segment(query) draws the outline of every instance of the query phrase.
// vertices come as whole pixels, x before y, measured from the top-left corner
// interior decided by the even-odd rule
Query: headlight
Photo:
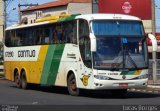
[[[137,78],[140,79],[146,79],[148,77],[146,73],[145,75],[141,75]]]
[[[109,78],[109,77],[101,75],[95,75],[93,76],[97,79],[104,80],[108,80]]]

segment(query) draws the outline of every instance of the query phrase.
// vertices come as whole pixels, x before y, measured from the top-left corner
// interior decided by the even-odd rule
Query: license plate
[[[128,83],[119,83],[119,87],[126,88],[128,87]]]

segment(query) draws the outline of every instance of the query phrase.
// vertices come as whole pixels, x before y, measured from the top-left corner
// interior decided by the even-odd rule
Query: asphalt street
[[[137,105],[141,104],[142,105],[148,104],[149,105],[160,105],[160,94],[149,93],[141,92],[128,92],[127,96],[124,98],[119,98],[111,96],[110,93],[102,92],[95,92],[89,91],[83,95],[78,97],[70,96],[68,93],[66,88],[56,87],[38,86],[34,86],[29,89],[25,90],[16,88],[14,83],[3,79],[1,79],[0,82],[0,104],[10,104],[29,105],[37,104],[40,105],[125,105],[123,104],[128,105],[132,104]]]
[[[29,89],[25,90],[16,88],[14,83],[3,79],[0,79],[0,104],[2,105],[6,104],[15,105],[15,104],[20,105],[160,105],[160,94],[149,93],[139,92],[129,92],[125,98],[119,98],[111,96],[111,94],[110,93],[102,92],[97,92],[87,91],[84,95],[76,97],[74,96],[70,96],[68,93],[66,88],[56,87],[39,86],[35,86]]]

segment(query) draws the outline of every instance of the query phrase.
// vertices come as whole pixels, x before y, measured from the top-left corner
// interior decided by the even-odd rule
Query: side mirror
[[[94,35],[95,34],[90,33],[91,46],[91,50],[92,52],[96,52],[97,46],[96,39]]]
[[[152,51],[154,52],[155,51],[156,53],[158,49],[156,37],[152,34],[148,34],[148,36],[151,40],[152,44]]]

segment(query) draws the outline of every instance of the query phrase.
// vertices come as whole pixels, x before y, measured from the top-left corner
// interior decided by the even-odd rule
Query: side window
[[[55,29],[55,31],[56,43],[62,43],[63,42],[62,39],[62,33],[63,35],[62,31],[63,33],[62,28],[62,24],[60,23],[58,24],[56,24]]]
[[[54,25],[56,24],[52,25],[52,37],[53,35],[51,42],[51,43],[55,43],[53,44],[58,43],[58,40],[56,30],[56,25]]]
[[[8,47],[12,47],[13,46],[12,41],[12,37],[11,39],[12,33],[12,32],[13,31],[9,30],[5,32],[5,45]]]
[[[84,36],[89,37],[89,29],[88,22],[85,20],[79,20],[79,37],[83,37]]]
[[[43,34],[42,43],[45,44],[49,44],[51,35],[51,29],[48,27],[43,29]]]
[[[33,28],[29,28],[28,30],[29,32],[28,34],[26,30],[27,36],[27,42],[28,40],[27,45],[31,46],[29,45],[35,45],[35,39],[34,41],[35,37],[34,36],[34,32]]]
[[[79,45],[81,56],[85,65],[90,68],[92,67],[91,58],[90,43],[89,33],[89,29],[88,22],[84,20],[79,20]]]
[[[77,44],[77,21],[71,21],[69,24],[73,25],[68,28],[72,27],[70,28],[72,29],[66,29],[70,31],[70,36],[69,34],[70,42],[71,43]]]
[[[35,38],[35,45],[40,45],[42,42],[43,32],[42,28],[37,27],[33,34]]]
[[[66,43],[71,43],[71,38],[73,30],[73,24],[71,22],[67,22],[69,23],[66,23],[64,28],[65,30],[64,31],[64,35]]]
[[[51,41],[53,41],[50,43],[70,43],[77,44],[77,22],[75,21],[68,21],[68,22],[53,24],[52,27],[52,36],[53,36]]]
[[[15,37],[14,41],[17,47],[18,46],[22,46],[24,42],[24,30],[20,29],[16,31],[16,39]]]

